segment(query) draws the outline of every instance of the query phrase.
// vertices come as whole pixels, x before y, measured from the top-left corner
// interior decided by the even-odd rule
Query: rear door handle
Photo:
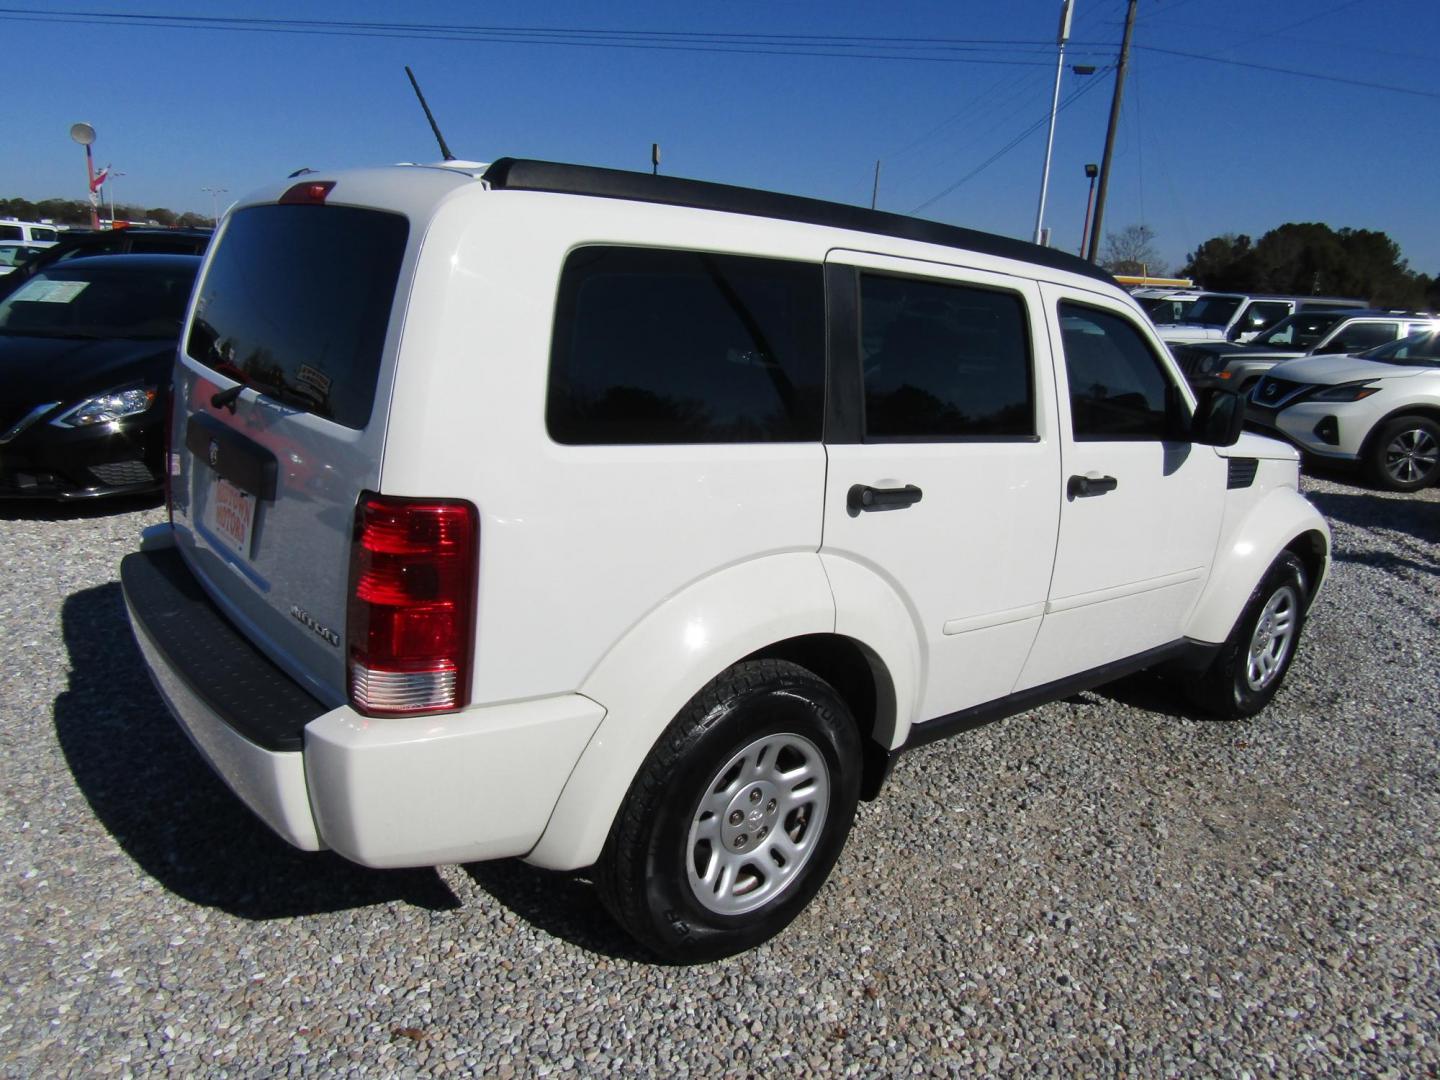
[[[1067,489],[1069,499],[1097,496],[1114,490],[1119,486],[1116,478],[1109,476],[1096,476],[1074,475],[1069,478]]]
[[[877,488],[855,483],[849,490],[847,496],[847,506],[852,515],[862,512],[899,509],[908,507],[921,500],[923,493],[919,487],[910,484],[897,488]]]

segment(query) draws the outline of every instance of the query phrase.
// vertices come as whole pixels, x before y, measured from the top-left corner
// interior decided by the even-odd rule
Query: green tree
[[[1184,276],[1192,278],[1208,289],[1231,291],[1256,291],[1252,239],[1244,234],[1223,234],[1206,241],[1190,254],[1180,272]]]
[[[1301,295],[1334,295],[1367,300],[1380,306],[1410,308],[1428,306],[1427,292],[1432,286],[1429,279],[1410,270],[1396,243],[1383,232],[1348,228],[1334,229],[1324,223],[1286,223],[1266,233],[1252,247],[1248,237],[1225,234],[1203,242],[1190,256],[1182,272],[1211,289]]]

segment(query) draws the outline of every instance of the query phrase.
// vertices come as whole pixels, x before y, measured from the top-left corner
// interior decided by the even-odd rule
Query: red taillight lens
[[[323,181],[321,182],[304,182],[296,184],[286,191],[278,201],[282,204],[302,204],[323,205],[328,195],[335,185],[334,181]]]
[[[350,701],[357,710],[371,716],[400,716],[457,709],[468,703],[473,639],[476,574],[478,559],[478,515],[472,503],[455,500],[425,500],[362,494],[357,507],[351,557],[347,638]]]

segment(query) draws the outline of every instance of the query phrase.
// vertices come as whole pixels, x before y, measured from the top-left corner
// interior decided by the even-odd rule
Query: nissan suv
[[[1254,715],[1281,687],[1330,557],[1326,523],[1298,491],[1298,453],[1284,443],[1244,433],[1237,395],[1191,392],[1137,304],[1091,263],[1028,243],[853,207],[668,177],[508,159],[314,174],[242,198],[225,216],[196,287],[174,372],[169,523],[147,531],[120,571],[135,634],[164,701],[220,776],[263,821],[292,844],[381,868],[518,857],[543,868],[592,871],[603,903],[642,943],[671,960],[704,960],[746,949],[779,931],[808,904],[835,865],[861,798],[874,798],[899,753],[1145,667],[1166,671],[1207,715]]]

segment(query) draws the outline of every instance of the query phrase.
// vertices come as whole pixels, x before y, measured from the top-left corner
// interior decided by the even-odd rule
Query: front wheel
[[[1186,688],[1193,703],[1206,712],[1227,720],[1251,716],[1262,710],[1276,694],[1292,662],[1306,614],[1307,598],[1306,573],[1298,557],[1286,550],[1277,558],[1252,594],[1236,626],[1207,670],[1192,678]]]
[[[1368,447],[1365,463],[1370,479],[1378,485],[1389,490],[1405,492],[1416,491],[1440,480],[1440,424],[1424,416],[1402,416],[1387,422],[1375,436]]]
[[[779,932],[800,913],[823,884],[843,846],[853,820],[860,787],[860,744],[855,722],[836,691],[806,669],[785,661],[766,660],[737,663],[710,683],[676,717],[647,758],[622,805],[596,871],[601,898],[617,920],[641,942],[666,959],[683,962],[712,960],[751,948]]]

